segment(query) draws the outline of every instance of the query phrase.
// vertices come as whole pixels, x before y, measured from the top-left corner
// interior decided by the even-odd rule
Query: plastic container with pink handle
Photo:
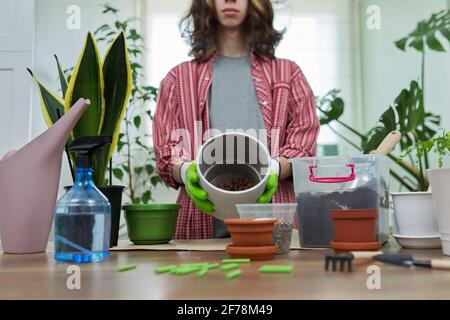
[[[328,157],[318,157],[291,159],[293,169],[294,189],[298,204],[298,209],[300,245],[304,247],[329,247],[334,235],[330,210],[337,209],[377,209],[378,213],[377,226],[377,239],[383,242],[388,239],[389,223],[389,192],[388,188],[389,174],[389,165],[386,157],[382,155],[371,155]]]

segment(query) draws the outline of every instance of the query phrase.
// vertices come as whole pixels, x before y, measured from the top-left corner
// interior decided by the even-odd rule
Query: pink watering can
[[[53,219],[54,210],[56,202],[61,169],[62,156],[65,145],[72,130],[90,103],[89,100],[80,99],[50,128],[20,149],[6,154],[0,162],[0,231],[1,243],[4,253],[33,253],[42,252],[46,250]]]

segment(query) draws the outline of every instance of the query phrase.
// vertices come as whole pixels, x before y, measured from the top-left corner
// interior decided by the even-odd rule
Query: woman
[[[279,168],[258,202],[272,202],[276,203],[295,202],[292,180],[292,170],[288,159],[315,155],[319,127],[314,96],[300,68],[292,61],[275,58],[274,51],[283,35],[273,28],[273,11],[270,0],[193,0],[189,11],[183,22],[191,48],[192,61],[185,62],[172,69],[161,83],[153,125],[154,146],[158,171],[162,179],[170,186],[177,189],[182,186],[178,199],[181,206],[174,239],[200,239],[226,236],[226,230],[222,222],[208,215],[214,212],[213,204],[208,201],[206,192],[198,187],[198,177],[192,163],[199,147],[211,133],[210,129],[227,130],[265,129],[266,135],[262,138],[273,158],[279,162]]]

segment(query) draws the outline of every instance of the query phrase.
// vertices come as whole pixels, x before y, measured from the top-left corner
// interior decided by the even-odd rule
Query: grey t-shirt
[[[267,139],[264,131],[258,131],[265,128],[261,111],[252,78],[251,69],[250,56],[238,57],[237,58],[220,55],[213,64],[213,79],[209,95],[210,103],[210,128],[220,130],[220,132],[226,132],[227,130],[242,131],[259,139],[267,146]],[[216,238],[229,237],[226,226],[220,219],[214,219],[214,230]]]

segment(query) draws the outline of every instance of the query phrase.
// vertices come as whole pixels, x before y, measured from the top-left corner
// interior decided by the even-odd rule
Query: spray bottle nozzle
[[[91,167],[91,159],[94,152],[99,148],[106,144],[112,143],[112,136],[83,136],[74,140],[70,145],[68,149],[69,151],[73,151],[77,153],[77,167],[82,167],[87,168]]]

